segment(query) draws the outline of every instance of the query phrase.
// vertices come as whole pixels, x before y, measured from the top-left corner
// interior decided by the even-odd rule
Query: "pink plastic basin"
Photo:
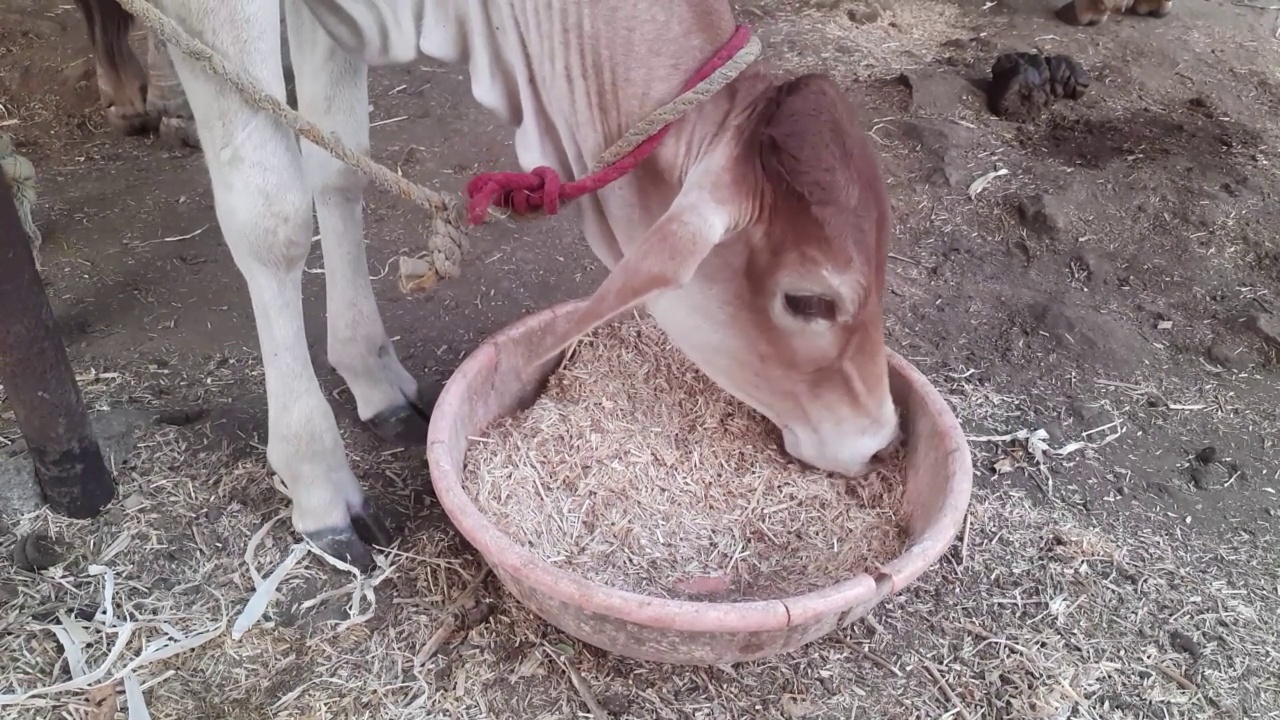
[[[470,437],[482,436],[489,422],[532,405],[559,359],[535,367],[527,361],[526,340],[552,319],[577,303],[568,303],[528,316],[488,339],[461,364],[445,386],[433,410],[428,436],[427,458],[438,500],[458,531],[481,553],[507,590],[546,621],[586,643],[636,659],[677,664],[708,665],[754,660],[795,649],[867,614],[877,603],[913,582],[945,552],[960,530],[969,502],[972,480],[971,456],[965,437],[949,406],[922,374],[897,354],[890,352],[892,392],[904,411],[906,427],[906,494],[910,540],[903,553],[873,574],[860,574],[826,589],[779,600],[744,602],[698,602],[650,597],[599,584],[545,562],[515,542],[479,511],[462,487],[461,475]]]

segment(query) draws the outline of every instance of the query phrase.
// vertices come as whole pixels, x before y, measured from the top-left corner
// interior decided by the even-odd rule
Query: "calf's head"
[[[762,413],[781,429],[787,451],[797,459],[822,469],[851,475],[865,472],[872,457],[898,439],[898,419],[890,393],[883,333],[882,295],[891,215],[887,193],[865,134],[858,128],[853,108],[838,87],[825,76],[808,75],[777,85],[754,97],[737,122],[715,126],[720,138],[701,144],[706,150],[692,166],[675,201],[635,248],[628,252],[582,310],[562,318],[562,325],[546,336],[545,357],[566,345],[571,339],[644,300],[670,339],[721,387]]]

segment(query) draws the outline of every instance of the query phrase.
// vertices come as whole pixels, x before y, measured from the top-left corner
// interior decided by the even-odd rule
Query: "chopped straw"
[[[717,387],[669,343],[654,322],[633,316],[593,332],[574,346],[538,401],[530,409],[493,423],[486,438],[476,438],[467,455],[464,486],[479,508],[517,541],[547,561],[599,583],[649,595],[695,599],[739,600],[772,599],[824,588],[894,558],[904,547],[900,458],[864,477],[848,480],[802,467],[782,455],[768,421]]]

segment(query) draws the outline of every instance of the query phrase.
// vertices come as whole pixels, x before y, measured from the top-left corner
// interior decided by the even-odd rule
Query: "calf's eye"
[[[837,307],[835,301],[828,297],[821,295],[799,294],[784,294],[784,300],[787,310],[796,317],[808,320],[821,320],[832,322],[836,319]]]

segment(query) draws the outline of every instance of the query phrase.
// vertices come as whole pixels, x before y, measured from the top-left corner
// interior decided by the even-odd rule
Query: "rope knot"
[[[11,136],[0,132],[0,172],[10,185],[14,203],[23,229],[29,237],[38,268],[40,264],[39,250],[42,244],[42,236],[33,219],[33,213],[37,198],[36,175],[34,166],[28,158],[18,154]]]
[[[528,173],[502,172],[486,173],[474,176],[465,187],[468,198],[468,221],[473,225],[483,224],[490,206],[501,207],[522,215],[542,210],[548,215],[557,215],[560,206],[563,185],[557,172],[549,167],[541,166]]]

